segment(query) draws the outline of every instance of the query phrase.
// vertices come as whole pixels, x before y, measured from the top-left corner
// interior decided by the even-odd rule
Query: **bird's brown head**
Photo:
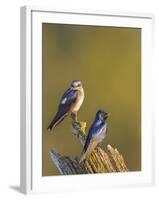
[[[82,82],[79,80],[74,80],[73,82],[72,80],[71,87],[74,89],[78,89],[82,87]]]

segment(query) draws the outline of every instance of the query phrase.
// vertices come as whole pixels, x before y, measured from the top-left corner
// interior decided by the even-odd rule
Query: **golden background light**
[[[122,154],[130,171],[136,171],[141,170],[141,30],[137,28],[125,28],[109,27],[89,26],[75,25],[53,24],[43,24],[43,55],[42,59],[43,63],[43,121],[43,157],[42,162],[43,176],[55,175],[59,174],[52,162],[49,156],[49,152],[51,148],[55,148],[61,155],[76,156],[80,156],[82,148],[79,142],[73,135],[70,130],[71,123],[71,119],[68,117],[58,126],[50,132],[47,131],[47,127],[51,119],[56,112],[59,101],[64,92],[69,86],[72,80],[78,79],[82,81],[85,92],[85,100],[78,114],[79,120],[87,122],[87,130],[94,119],[96,111],[100,108],[104,109],[111,113],[108,122],[108,128],[107,135],[102,146],[103,149],[108,143],[118,149]]]

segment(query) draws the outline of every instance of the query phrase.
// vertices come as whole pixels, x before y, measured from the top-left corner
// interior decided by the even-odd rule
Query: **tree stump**
[[[119,153],[117,149],[115,149],[109,145],[108,144],[105,151],[99,147],[96,147],[96,148],[87,159],[83,163],[79,163],[80,157],[76,156],[76,157],[63,156],[58,153],[55,149],[51,149],[50,154],[50,156],[54,164],[62,175],[79,174],[107,173],[114,172],[127,172],[129,171],[125,163],[123,156]],[[85,132],[86,124],[85,122],[78,122],[73,120],[72,123],[72,130],[73,134],[77,137],[83,147],[85,142],[86,136]]]

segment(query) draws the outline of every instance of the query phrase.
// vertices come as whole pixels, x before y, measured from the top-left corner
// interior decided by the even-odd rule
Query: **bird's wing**
[[[55,116],[50,123],[48,127],[48,129],[51,129],[61,122],[71,109],[72,105],[73,106],[77,99],[78,92],[79,91],[75,90],[68,89],[64,94],[61,99],[60,102],[59,107],[58,105],[58,110]]]
[[[92,137],[91,141],[88,146],[85,152],[84,151],[80,159],[80,163],[84,161],[92,152],[98,144],[98,139],[96,135]]]
[[[106,131],[106,124],[104,123],[102,123],[98,126],[97,127],[95,123],[94,122],[90,129],[87,137],[86,140],[84,147],[84,149],[85,153],[87,149],[92,140],[94,140],[95,137],[97,139],[98,137],[98,142],[99,142],[104,138],[102,138],[104,134]]]
[[[80,159],[80,163],[86,159],[92,152],[100,142],[104,139],[104,135],[106,131],[106,124],[101,125],[103,126],[98,127],[98,129],[94,127],[91,128],[88,134],[84,147],[81,158]]]
[[[78,90],[74,90],[68,89],[64,94],[61,99],[60,102],[58,109],[58,111],[64,113],[68,113],[71,109],[72,107],[76,102],[78,95]]]

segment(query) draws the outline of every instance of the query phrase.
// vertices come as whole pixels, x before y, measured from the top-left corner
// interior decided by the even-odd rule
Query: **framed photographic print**
[[[109,187],[116,186],[134,186],[153,183],[154,170],[153,165],[153,142],[152,78],[151,74],[152,66],[152,37],[153,17],[149,14],[120,13],[100,11],[62,10],[26,6],[21,8],[21,192],[26,193],[67,191]]]

